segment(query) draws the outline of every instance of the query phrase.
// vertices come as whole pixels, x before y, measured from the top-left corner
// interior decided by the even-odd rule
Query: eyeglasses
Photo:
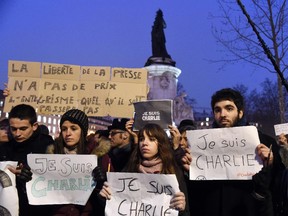
[[[124,133],[124,131],[110,131],[109,134],[111,136],[113,136],[119,133]]]

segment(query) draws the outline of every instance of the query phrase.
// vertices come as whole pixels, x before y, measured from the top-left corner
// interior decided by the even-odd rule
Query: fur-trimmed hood
[[[98,156],[96,157],[100,157],[106,154],[110,151],[111,147],[111,143],[110,140],[103,137],[102,136],[99,142],[99,145],[92,150],[91,154],[94,154]]]

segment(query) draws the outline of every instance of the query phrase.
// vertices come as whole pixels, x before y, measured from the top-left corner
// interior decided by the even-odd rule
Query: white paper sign
[[[15,167],[17,166],[17,162],[7,161],[5,162],[0,162],[0,215],[9,216],[18,216],[19,207],[18,196],[15,180],[15,175],[8,170],[9,165],[10,166]]]
[[[190,168],[190,180],[237,180],[244,180],[251,179],[253,175],[257,173],[262,167],[262,161],[256,153],[256,146],[260,143],[257,130],[255,126],[244,126],[242,127],[220,128],[214,129],[192,130],[187,132],[187,136],[191,151],[192,157],[192,162]]]
[[[278,124],[274,125],[275,133],[276,136],[278,136],[283,133],[286,134],[288,134],[288,123],[284,123],[282,124]]]
[[[29,203],[33,205],[54,204],[69,204],[69,203],[81,205],[85,205],[95,186],[91,173],[93,169],[97,166],[97,155],[82,155],[48,154],[28,154],[28,163],[31,168],[32,174],[32,180],[26,184],[27,192]]]
[[[107,177],[109,185],[111,189],[112,193],[111,199],[106,201],[105,214],[106,216],[129,215],[144,215],[163,216],[165,215],[174,216],[178,215],[179,212],[173,209],[169,208],[170,201],[175,192],[179,192],[179,187],[178,182],[174,174],[169,175],[159,174],[128,173],[112,173],[107,173]]]

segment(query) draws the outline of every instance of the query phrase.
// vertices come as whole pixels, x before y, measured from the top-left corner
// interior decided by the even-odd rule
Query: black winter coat
[[[23,142],[19,143],[12,139],[7,145],[7,156],[6,160],[14,161],[18,161],[18,163],[27,164],[27,155],[31,153],[46,154],[46,149],[48,145],[54,142],[51,136],[40,133],[40,128],[38,128],[32,135],[29,139]],[[16,185],[18,193],[19,201],[19,216],[31,216],[42,215],[40,216],[50,215],[45,206],[29,205],[27,196],[26,191],[26,183],[21,181],[16,178]]]
[[[191,181],[187,179],[191,215],[198,216],[259,216],[257,215],[266,216],[273,216],[273,209],[271,196],[263,200],[256,199],[253,195],[255,188],[252,180],[223,180],[201,181]],[[269,147],[272,143],[272,148],[274,153],[274,162],[276,168],[278,165],[280,156],[277,153],[277,143],[274,139],[260,132],[259,134],[260,143],[264,144]],[[237,126],[243,126],[246,124],[241,124]]]

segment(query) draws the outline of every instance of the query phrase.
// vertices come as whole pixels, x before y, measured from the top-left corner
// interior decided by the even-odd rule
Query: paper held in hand
[[[256,147],[260,142],[257,130],[255,126],[245,126],[241,127],[223,128],[211,129],[195,130],[187,131],[187,136],[190,147],[192,158],[192,162],[190,168],[190,180],[244,180],[251,179],[253,175],[257,173],[262,167],[262,160],[256,153]]]

